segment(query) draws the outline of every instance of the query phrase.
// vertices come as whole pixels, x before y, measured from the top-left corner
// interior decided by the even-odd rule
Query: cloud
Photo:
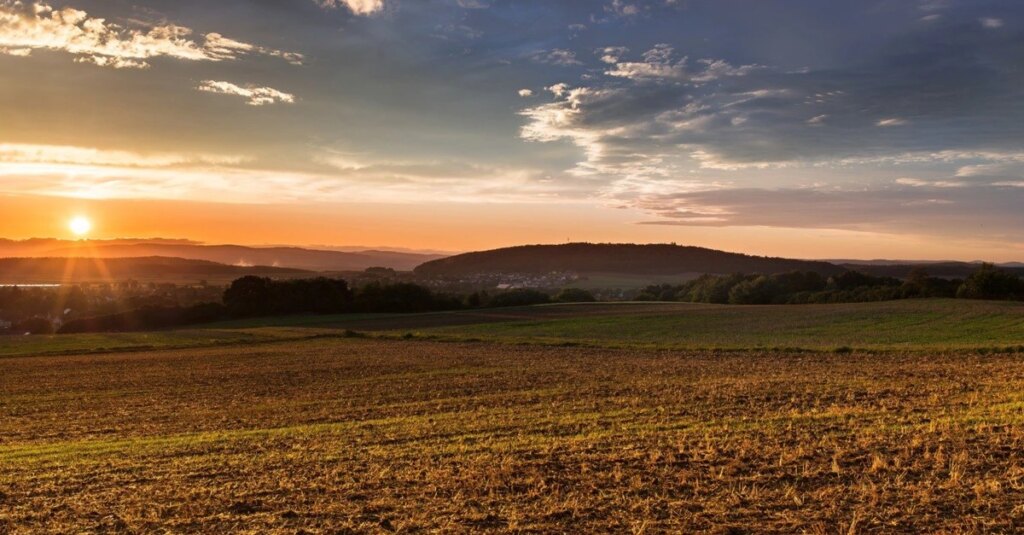
[[[968,185],[966,182],[958,181],[944,180],[932,181],[909,177],[905,177],[903,178],[899,178],[894,182],[899,185],[914,187],[952,188],[964,187]]]
[[[625,47],[605,47],[596,51],[600,56],[601,61],[608,64],[617,64],[623,56],[630,50]]]
[[[526,98],[534,96],[534,91],[530,89],[521,89],[516,93],[521,97]]]
[[[884,127],[903,126],[909,123],[905,119],[897,118],[886,118],[878,121],[876,125],[880,127]]]
[[[601,60],[614,66],[605,71],[606,76],[625,78],[635,81],[684,81],[696,83],[704,83],[731,76],[743,76],[753,71],[758,66],[750,65],[735,67],[723,60],[703,59],[698,61],[704,68],[692,73],[687,69],[688,58],[684,57],[678,60],[673,60],[674,48],[667,44],[659,44],[643,54],[643,61],[635,62],[624,62],[620,60],[626,49],[613,47],[605,48]]]
[[[292,104],[296,101],[295,96],[269,87],[262,87],[250,85],[240,86],[229,82],[208,80],[201,82],[196,90],[218,94],[238,96],[247,99],[247,104],[254,106],[261,106],[279,103]]]
[[[384,10],[384,0],[313,0],[322,7],[332,9],[340,7],[345,7],[355,14],[360,15],[371,15]]]
[[[979,230],[985,229],[985,238],[1024,243],[1024,228],[1019,225],[1019,204],[1024,201],[1024,191],[1010,184],[949,188],[915,185],[906,186],[846,189],[840,188],[787,188],[767,189],[755,188],[709,189],[702,191],[640,196],[634,204],[660,218],[647,224],[699,226],[761,226],[785,228],[809,228],[898,233],[979,239]]]
[[[529,106],[520,112],[526,120],[520,137],[533,142],[567,141],[582,149],[577,164],[566,171],[601,178],[609,185],[626,177],[646,176],[651,180],[697,170],[734,171],[827,166],[936,164],[931,158],[942,154],[944,164],[987,158],[1000,153],[1017,152],[1024,140],[1024,110],[1011,104],[1024,97],[1020,84],[1012,83],[1024,56],[1013,35],[983,33],[969,25],[917,27],[851,65],[846,62],[820,69],[787,69],[750,65],[737,67],[725,59],[709,59],[690,63],[666,43],[644,52],[641,61],[627,61],[620,50],[598,49],[599,58],[607,65],[604,77],[586,78],[572,86],[555,86],[553,102]]]
[[[229,39],[217,33],[206,34],[201,41],[193,38],[193,31],[186,27],[168,24],[132,29],[108,22],[104,19],[91,17],[84,11],[69,7],[57,9],[42,3],[25,4],[16,0],[0,0],[0,53],[25,57],[35,50],[50,50],[61,51],[74,55],[77,62],[115,68],[147,68],[151,59],[161,57],[190,61],[221,61],[238,59],[246,55],[257,54],[280,57],[294,64],[302,63],[302,55],[262,47]]]
[[[8,159],[27,159],[17,155],[7,158],[0,150],[0,193],[29,194],[94,199],[167,199],[205,201],[213,199],[240,204],[307,202],[346,202],[358,197],[363,202],[398,202],[421,203],[425,196],[447,202],[478,202],[482,197],[491,202],[547,202],[564,194],[567,188],[563,185],[544,180],[541,172],[530,169],[470,164],[458,162],[408,162],[361,160],[356,157],[328,152],[309,156],[322,167],[306,172],[261,167],[257,161],[218,164],[219,160],[204,161],[205,156],[149,155],[63,146],[28,157],[32,162],[15,162]]]
[[[640,13],[640,6],[635,3],[622,0],[613,0],[610,5],[606,6],[605,10],[619,16],[623,16],[627,17],[634,16]]]
[[[554,49],[550,51],[545,51],[537,53],[532,56],[534,60],[543,63],[560,66],[571,66],[580,65],[581,63],[576,57],[575,52],[565,49]]]
[[[236,165],[245,162],[248,158],[243,156],[229,155],[162,153],[141,153],[129,151],[100,149],[96,148],[72,146],[0,143],[0,163],[29,165],[44,164],[67,164],[99,166],[144,167],[170,167],[186,165]]]
[[[978,20],[984,28],[991,29],[995,29],[1000,28],[1004,26],[1004,21],[998,18],[988,17],[984,17]]]

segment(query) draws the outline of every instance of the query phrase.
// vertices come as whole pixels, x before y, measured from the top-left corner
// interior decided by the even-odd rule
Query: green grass
[[[637,314],[592,316],[532,321],[526,320],[433,328],[419,331],[425,335],[486,340],[507,343],[581,344],[608,347],[645,347],[707,349],[791,348],[817,350],[848,348],[876,350],[912,350],[1004,348],[1024,346],[1024,303],[983,302],[959,300],[913,300],[877,303],[791,306],[716,306],[696,305],[681,309],[677,307],[663,313],[648,311]]]

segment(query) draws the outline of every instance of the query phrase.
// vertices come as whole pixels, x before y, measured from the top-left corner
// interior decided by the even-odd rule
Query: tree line
[[[518,289],[492,293],[481,291],[460,295],[441,293],[411,282],[372,282],[354,288],[346,280],[326,278],[279,280],[253,276],[236,279],[224,292],[220,302],[207,302],[170,306],[152,305],[90,317],[71,319],[58,328],[60,333],[157,330],[187,325],[256,317],[301,314],[406,313],[534,305],[553,302],[595,302],[593,294],[583,289],[569,288],[553,295],[537,289]],[[985,263],[964,280],[932,277],[923,269],[917,269],[905,279],[870,275],[854,271],[826,277],[816,272],[800,271],[770,275],[705,275],[683,284],[647,286],[635,299],[641,301],[677,301],[730,304],[790,304],[858,302],[931,297],[1005,300],[1024,300],[1024,281],[1017,275]],[[12,332],[52,332],[52,323],[40,318],[28,318]],[[61,302],[74,301],[79,298],[66,296]],[[35,293],[16,294],[22,299]]]
[[[870,275],[855,271],[848,271],[839,275],[825,277],[815,272],[793,272],[770,275],[705,275],[681,285],[648,285],[636,299],[642,301],[673,301],[726,304],[785,304],[836,303],[882,301],[915,298],[953,298],[1003,300],[1024,300],[1024,282],[1015,274],[990,264],[984,264],[964,280],[931,277],[923,267],[912,271],[906,279]]]
[[[555,302],[572,302],[595,301],[593,295],[582,289],[566,289],[553,296],[539,290],[519,289],[497,293],[477,292],[464,296],[458,296],[435,292],[421,285],[405,282],[372,282],[353,289],[346,280],[326,278],[279,280],[248,275],[235,281],[224,291],[222,303],[205,303],[188,306],[151,306],[120,313],[68,321],[58,331],[62,333],[157,330],[187,325],[246,318],[304,314],[385,313],[415,313],[480,308],[523,306]]]

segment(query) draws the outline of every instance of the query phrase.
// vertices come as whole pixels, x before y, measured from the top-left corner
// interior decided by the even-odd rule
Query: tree
[[[233,316],[244,317],[269,314],[272,308],[273,288],[273,283],[272,279],[253,276],[247,276],[234,281],[224,294],[223,302]]]
[[[729,303],[734,304],[767,304],[772,303],[778,291],[778,285],[770,278],[765,276],[761,276],[754,279],[741,282],[732,287],[729,293]]]
[[[438,309],[435,297],[429,289],[412,283],[381,284],[377,282],[364,285],[356,295],[355,305],[358,310],[365,312],[379,312],[398,313],[421,312]],[[449,305],[441,308],[451,308]]]
[[[586,290],[578,288],[566,288],[557,294],[554,299],[555,302],[564,303],[572,303],[595,302],[596,299],[592,293]]]
[[[501,307],[526,306],[546,303],[550,302],[550,298],[547,294],[537,290],[527,289],[516,289],[493,296],[488,304],[492,307]]]
[[[1012,273],[996,268],[993,264],[985,263],[967,278],[957,291],[958,298],[978,299],[1011,300],[1024,298],[1024,284],[1018,276]]]

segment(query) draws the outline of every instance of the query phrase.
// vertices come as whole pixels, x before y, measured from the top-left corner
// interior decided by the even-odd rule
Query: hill
[[[22,241],[0,240],[0,257],[84,257],[110,259],[117,258],[170,257],[208,261],[223,264],[243,266],[257,265],[286,267],[314,271],[360,271],[370,267],[386,267],[407,272],[420,264],[441,257],[437,255],[389,251],[366,251],[356,252],[309,249],[298,247],[253,247],[234,245],[208,245],[182,240],[98,240],[70,241],[50,239],[35,239]]]
[[[132,279],[146,281],[169,281],[187,280],[192,282],[200,280],[223,281],[250,275],[285,277],[309,275],[307,271],[295,269],[260,266],[248,267],[233,266],[206,261],[176,258],[153,257],[106,259],[72,257],[68,258],[0,258],[0,284],[43,284],[118,281]]]
[[[602,244],[574,243],[561,245],[532,245],[463,254],[431,261],[416,268],[415,272],[422,276],[444,276],[453,277],[492,273],[540,273],[561,272],[584,273],[624,273],[646,275],[666,275],[692,273],[760,273],[769,274],[793,271],[811,271],[826,275],[842,274],[846,269],[827,262],[753,256],[697,247],[665,244]]]

